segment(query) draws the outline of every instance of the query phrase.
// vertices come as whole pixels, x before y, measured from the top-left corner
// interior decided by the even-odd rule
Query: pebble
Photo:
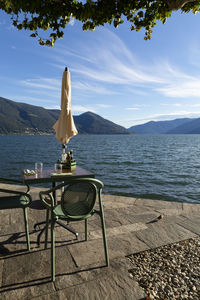
[[[127,256],[133,265],[133,268],[128,271],[132,274],[132,278],[138,282],[150,299],[168,300],[177,299],[200,300],[200,237],[173,244],[168,245]]]

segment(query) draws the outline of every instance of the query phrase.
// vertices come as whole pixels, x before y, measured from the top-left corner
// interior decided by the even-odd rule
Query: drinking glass
[[[35,165],[35,170],[36,174],[41,173],[42,173],[43,169],[43,163],[41,162],[36,162]]]
[[[57,162],[54,166],[55,171],[57,174],[61,174],[62,172],[62,164],[58,163]]]

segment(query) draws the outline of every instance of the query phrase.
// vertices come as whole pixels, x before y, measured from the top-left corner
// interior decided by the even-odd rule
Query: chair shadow
[[[35,210],[42,210],[46,211],[46,207],[44,205],[41,201],[42,200],[34,200],[31,204],[29,208]]]
[[[8,237],[7,240],[0,242],[0,256],[1,258],[5,256],[12,255],[17,253],[19,254],[23,252],[25,252],[29,251],[25,248],[23,249],[19,249],[11,251],[8,247],[7,249],[6,245],[22,244],[26,247],[26,241],[21,241],[15,242],[20,238],[25,237],[25,234],[21,232],[17,233],[15,233],[11,236]],[[1,237],[6,236],[8,235],[1,235]]]
[[[25,233],[23,232],[18,232],[20,233],[15,233],[11,236],[10,236],[5,240],[0,242],[0,259],[3,259],[11,257],[15,257],[26,253],[30,253],[26,248],[26,241],[19,241],[18,239],[25,237]],[[66,240],[60,241],[56,241],[57,247],[65,245],[67,246],[70,245],[77,243],[85,242],[85,240],[79,240],[71,238]],[[38,246],[37,241],[30,241],[31,245],[31,247],[34,247],[34,251],[43,251],[45,242],[41,240],[40,246]],[[24,248],[22,249],[10,250],[8,246],[7,248],[6,245],[15,245],[24,245]],[[39,230],[35,230],[29,234],[31,237],[31,234],[40,233],[40,229]],[[47,245],[51,245],[51,241],[48,241]],[[4,235],[1,235],[1,237],[5,236],[6,238],[7,234]]]
[[[87,267],[83,269],[78,270],[71,272],[66,273],[62,273],[56,274],[56,277],[63,276],[68,276],[72,275],[71,276],[76,274],[85,272],[90,271],[92,271],[105,268],[106,267],[108,266],[105,264],[103,265],[92,267]]]
[[[45,242],[42,240],[39,248],[36,241],[31,241],[31,245],[35,247],[33,251],[28,251],[26,248],[26,240],[22,241],[18,240],[25,236],[25,232],[18,232],[8,236],[7,234],[1,235],[1,237],[5,237],[5,240],[0,242],[0,259],[7,260],[7,259],[21,256],[23,260],[23,256],[38,252],[46,251],[50,251],[51,244],[49,240],[47,249],[44,249]],[[54,284],[51,280],[50,273],[49,276],[40,277],[35,279],[25,280],[11,283],[0,286],[0,293],[8,292],[14,290],[19,290],[25,288],[43,285],[51,283]],[[102,265],[98,266],[95,265],[94,267],[86,267],[82,269],[78,269],[72,272],[68,272],[60,273],[56,274],[56,278],[63,276],[72,276],[78,273],[84,273],[82,272],[92,271],[96,269],[101,269],[106,267],[106,265]],[[73,244],[77,244],[81,243],[86,242],[85,239],[80,239],[71,238],[64,240],[56,241],[56,248],[68,246]],[[11,250],[9,248],[5,247],[13,244],[23,244],[25,248],[19,249]],[[31,235],[41,231],[39,230],[33,230],[30,234]],[[76,269],[77,267],[76,263],[75,265]]]
[[[5,285],[1,286],[0,289],[0,293],[4,292],[8,292],[14,290],[19,290],[17,289],[32,287],[42,285],[49,283],[56,284],[51,281],[51,277],[49,274],[49,276],[37,278],[38,279],[33,279],[25,281],[21,281]],[[74,272],[68,272],[56,274],[56,278],[63,276],[72,276],[76,274],[85,272],[90,271],[92,271],[105,268],[106,267],[106,263],[105,265],[96,266],[92,267],[87,267],[83,269],[72,271]],[[43,251],[42,249],[41,251]]]
[[[51,282],[50,277],[50,276],[48,277],[44,277],[27,281],[19,282],[6,285],[1,286],[0,289],[0,293],[4,292],[8,292],[13,290],[17,290],[23,288],[31,287],[41,285],[47,284],[47,283]]]

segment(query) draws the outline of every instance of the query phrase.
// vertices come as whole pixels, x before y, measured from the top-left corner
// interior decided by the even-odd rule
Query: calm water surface
[[[105,185],[104,192],[112,194],[155,199],[178,201],[200,202],[200,135],[78,135],[73,137],[68,145],[68,151],[72,148],[78,165],[95,173],[97,178],[103,181]],[[61,146],[54,136],[7,136],[0,136],[0,176],[15,178],[21,177],[21,169],[26,168],[33,169],[35,161],[43,161],[44,167],[51,167],[61,155]]]

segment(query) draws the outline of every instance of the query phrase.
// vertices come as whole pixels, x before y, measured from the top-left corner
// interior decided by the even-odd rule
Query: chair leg
[[[39,248],[40,246],[40,240],[43,233],[45,232],[45,249],[47,249],[48,237],[48,231],[50,222],[49,219],[49,210],[47,210],[46,213],[46,221],[41,222],[36,224],[36,227],[39,223],[39,225],[41,224],[45,224],[44,228],[41,230],[37,238],[37,242]]]
[[[23,208],[24,219],[25,229],[26,236],[27,246],[28,251],[30,251],[30,241],[29,232],[28,223],[27,208]]]
[[[102,226],[103,239],[104,243],[104,249],[106,261],[106,266],[109,266],[109,260],[108,249],[107,244],[106,233],[105,228],[104,217],[102,214],[101,218]]]
[[[49,222],[49,209],[47,209],[46,214],[46,222],[45,237],[45,249],[47,249],[48,237]]]
[[[106,266],[109,266],[109,258],[108,251],[107,242],[106,235],[105,222],[104,218],[103,209],[102,203],[100,198],[99,198],[100,214],[102,229],[103,239],[104,245],[104,249],[106,262]]]
[[[51,219],[51,279],[54,283],[55,279],[55,230],[54,232],[55,221],[52,217]]]
[[[85,241],[89,240],[88,239],[88,221],[89,220],[85,219]]]

